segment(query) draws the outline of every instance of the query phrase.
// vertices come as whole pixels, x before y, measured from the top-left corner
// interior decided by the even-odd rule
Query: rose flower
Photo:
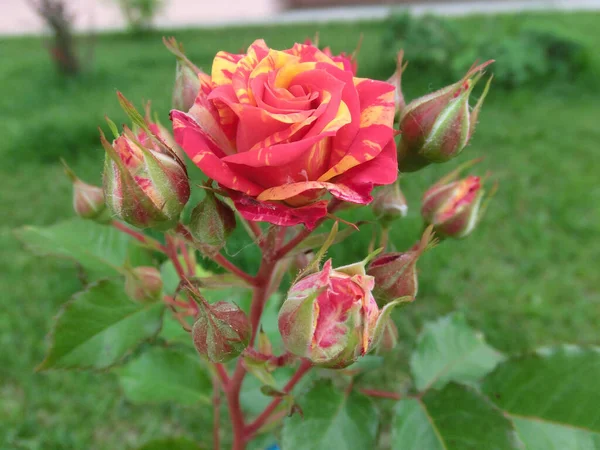
[[[397,160],[393,129],[394,107],[394,87],[386,82],[354,77],[352,70],[311,45],[296,44],[291,49],[280,51],[269,49],[261,39],[251,45],[246,54],[218,53],[213,61],[210,90],[200,89],[194,104],[188,112],[173,110],[171,114],[176,141],[199,168],[228,192],[240,212],[246,219],[288,226],[303,223],[311,229],[327,212],[327,201],[323,197],[327,192],[343,201],[367,205],[372,199],[370,192],[374,186],[394,183],[397,177]]]

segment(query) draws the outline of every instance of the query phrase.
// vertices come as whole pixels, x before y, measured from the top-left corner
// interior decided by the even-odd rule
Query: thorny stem
[[[248,438],[252,436],[264,425],[271,415],[283,400],[283,397],[276,397],[255,420],[246,427],[245,432]],[[312,364],[307,360],[303,360],[296,372],[288,382],[283,389],[283,393],[289,393],[308,371],[312,368]]]
[[[398,393],[394,392],[384,391],[372,389],[361,389],[359,390],[362,394],[373,397],[390,399],[397,400],[401,400],[402,396]]]
[[[113,219],[112,223],[113,227],[124,233],[129,235],[134,238],[140,242],[153,248],[164,253],[168,252],[167,251],[166,247],[156,240],[152,238],[134,230],[130,228],[124,224]]]

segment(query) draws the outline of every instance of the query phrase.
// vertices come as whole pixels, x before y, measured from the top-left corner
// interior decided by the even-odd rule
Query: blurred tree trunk
[[[65,75],[72,76],[77,75],[80,70],[80,66],[76,50],[76,46],[72,30],[72,17],[67,14],[66,7],[64,0],[29,0],[30,3],[46,23],[51,30],[53,35],[53,40],[49,45],[49,51],[54,62],[58,70]]]

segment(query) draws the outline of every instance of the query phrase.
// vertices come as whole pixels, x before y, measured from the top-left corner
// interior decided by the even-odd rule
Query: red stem
[[[396,400],[400,400],[402,397],[399,393],[372,389],[361,389],[359,390],[362,394],[373,397],[391,399]]]
[[[248,274],[236,266],[222,255],[217,253],[212,259],[223,268],[232,273],[238,277],[242,279],[251,285],[255,285],[256,281],[254,277]]]
[[[283,401],[283,397],[276,397],[255,420],[246,427],[245,432],[247,438],[249,438],[255,434],[266,422],[274,411],[279,405]],[[312,363],[307,360],[303,360],[300,366],[296,372],[288,382],[283,389],[286,394],[290,392],[294,387],[312,367]]]
[[[167,245],[166,250],[167,255],[171,260],[178,275],[181,280],[187,280],[186,274],[179,260],[178,255],[177,248],[175,240],[172,236],[166,235],[166,241]]]
[[[112,225],[118,230],[127,234],[144,244],[154,248],[159,251],[167,254],[167,248],[159,242],[154,239],[132,229],[120,222],[113,220]]]
[[[224,390],[225,390],[229,382],[229,376],[223,364],[217,363],[215,365],[216,372],[219,379]]]
[[[221,402],[219,382],[216,376],[213,380],[213,450],[220,450],[220,406]]]
[[[187,272],[188,276],[190,277],[194,276],[195,272],[194,262],[193,261],[191,255],[187,246],[185,242],[180,240],[179,244],[179,248],[182,255],[186,264]]]

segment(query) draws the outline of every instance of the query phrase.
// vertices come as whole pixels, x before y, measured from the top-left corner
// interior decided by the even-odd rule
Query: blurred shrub
[[[511,88],[551,79],[572,79],[589,67],[589,52],[587,47],[579,41],[554,29],[534,28],[523,26],[510,33],[483,33],[464,35],[456,23],[443,18],[430,16],[416,17],[405,14],[397,14],[389,17],[386,22],[386,28],[383,41],[386,65],[395,61],[396,52],[403,47],[405,51],[405,58],[413,68],[435,72],[440,75],[457,79],[463,76],[467,69],[477,60],[496,59],[493,69],[496,84],[507,88]]]
[[[144,32],[152,28],[154,19],[156,15],[164,5],[164,0],[117,0],[130,29],[133,33],[139,33]]]
[[[428,15],[416,17],[406,13],[390,15],[385,24],[386,29],[383,36],[384,54],[386,60],[395,63],[397,53],[402,47],[405,51],[405,59],[410,62],[412,68],[425,69],[441,69],[447,73],[452,62],[464,46],[460,30],[456,24],[440,17]]]
[[[493,70],[495,77],[495,84],[508,88],[514,88],[524,85],[552,79],[572,79],[589,66],[589,58],[586,46],[568,36],[560,34],[554,30],[550,31],[541,29],[522,28],[515,36],[499,39],[489,35],[476,40],[472,45],[465,48],[453,63],[454,77],[460,77],[469,66],[477,59],[496,59]]]

